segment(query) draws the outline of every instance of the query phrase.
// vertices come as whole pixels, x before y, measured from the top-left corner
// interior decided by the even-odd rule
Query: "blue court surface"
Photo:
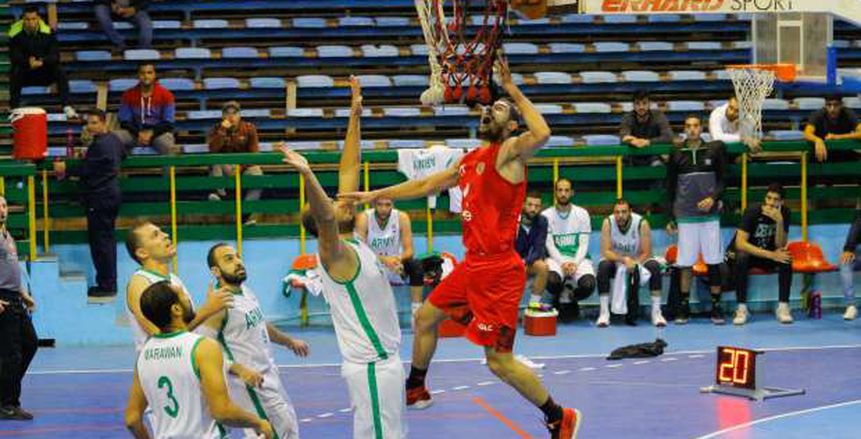
[[[672,326],[660,331],[643,322],[637,327],[614,326],[599,330],[587,320],[561,326],[556,337],[530,337],[519,334],[515,351],[547,366],[538,372],[558,403],[579,408],[584,417],[580,438],[861,438],[861,327],[858,322],[845,322],[833,311],[820,320],[811,320],[796,313],[796,324],[780,326],[770,314],[755,314],[752,322],[743,327],[716,327],[704,319],[696,319],[686,326]],[[132,348],[63,348],[40,350],[24,384],[23,405],[37,416],[35,422],[0,422],[0,437],[45,438],[101,438],[128,437],[123,425],[123,412],[131,377]],[[481,351],[463,339],[443,339],[428,377],[436,403],[427,410],[407,412],[409,438],[545,438],[540,412],[495,378],[480,362]],[[351,438],[351,419],[346,388],[340,376],[339,359],[335,338],[330,329],[288,329],[311,343],[313,356],[302,361],[282,350],[276,352],[282,378],[295,405],[303,438]],[[766,386],[805,388],[805,395],[754,402],[743,398],[700,393],[700,388],[714,381],[715,353],[717,345],[732,345],[766,350],[762,364]],[[659,335],[669,343],[668,351],[658,358],[609,361],[604,358],[613,347],[650,341]],[[410,359],[411,336],[406,330],[401,356]]]

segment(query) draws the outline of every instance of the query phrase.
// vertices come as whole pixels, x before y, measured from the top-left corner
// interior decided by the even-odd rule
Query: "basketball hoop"
[[[471,2],[467,0],[414,0],[427,46],[430,70],[429,88],[421,94],[421,104],[434,106],[446,103],[487,104],[492,100],[491,86],[493,67],[500,54],[503,28],[505,27],[508,10],[508,0],[484,0],[484,18],[481,24],[467,36],[468,10]],[[446,8],[450,9],[450,14],[446,17]]]
[[[762,107],[765,100],[772,92],[775,78],[786,83],[795,80],[795,64],[748,64],[746,65],[728,65],[727,69],[732,80],[739,107],[739,126],[741,139],[760,139],[762,135]]]

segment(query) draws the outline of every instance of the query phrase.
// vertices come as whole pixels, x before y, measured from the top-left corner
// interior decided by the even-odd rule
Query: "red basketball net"
[[[439,105],[445,103],[488,104],[491,100],[491,83],[494,63],[498,58],[508,10],[508,0],[415,0],[416,6],[426,42],[429,49],[428,54],[431,71],[429,87],[421,96],[421,100],[424,105]],[[483,22],[468,28],[470,4],[480,4],[484,6]],[[450,12],[447,17],[446,10]]]

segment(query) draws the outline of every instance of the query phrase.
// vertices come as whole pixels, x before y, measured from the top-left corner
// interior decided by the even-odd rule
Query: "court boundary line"
[[[74,375],[124,373],[130,373],[134,370],[130,368],[114,368],[112,369],[69,369],[28,371],[26,375]],[[854,349],[861,348],[861,344],[850,344],[848,345],[804,346],[769,348],[752,348],[756,350],[766,352],[776,352],[843,349]],[[580,354],[549,356],[530,356],[529,359],[546,360],[558,360],[584,358],[606,358],[610,353],[603,353],[599,354]],[[285,364],[277,365],[279,370],[288,369],[308,369],[330,367],[340,367],[342,363],[292,364]],[[434,363],[455,363],[478,362],[483,361],[484,357],[444,359],[433,360]],[[716,352],[716,348],[707,350],[696,350],[664,352],[665,355],[712,354]],[[403,361],[405,365],[410,361]]]
[[[725,434],[752,426],[784,418],[808,414],[831,409],[854,405],[861,403],[861,399],[856,399],[839,403],[809,408],[807,409],[784,413],[763,418],[743,423],[701,436],[694,439],[711,439]]]
[[[514,422],[493,407],[482,398],[478,396],[472,396],[472,402],[484,409],[495,418],[514,432],[522,439],[535,439],[534,437],[523,430]]]

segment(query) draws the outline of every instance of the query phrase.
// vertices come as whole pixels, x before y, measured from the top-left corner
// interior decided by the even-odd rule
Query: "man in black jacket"
[[[844,319],[848,321],[854,320],[857,316],[857,309],[855,303],[855,297],[853,285],[853,272],[857,270],[861,270],[861,259],[856,258],[857,245],[861,244],[861,210],[858,210],[847,237],[840,259],[840,269],[841,281],[847,305],[844,315]]]
[[[126,47],[123,37],[116,30],[113,23],[112,16],[125,20],[134,22],[139,31],[138,40],[138,48],[152,48],[153,29],[150,17],[147,11],[150,1],[148,0],[97,0],[95,6],[95,15],[106,35],[111,42],[120,51],[124,50]]]
[[[536,310],[550,310],[550,305],[540,303],[542,295],[547,287],[549,271],[548,265],[544,260],[547,256],[545,244],[548,231],[548,223],[546,218],[540,214],[542,210],[542,202],[540,194],[536,191],[529,191],[526,196],[516,239],[516,250],[523,260],[527,268],[527,275],[534,276],[531,288],[531,295],[528,308]],[[561,284],[557,286],[561,288]]]
[[[56,83],[63,110],[67,118],[76,118],[77,114],[69,104],[68,83],[64,72],[60,65],[58,43],[50,27],[41,19],[38,8],[34,6],[26,6],[22,19],[12,25],[9,31],[9,41],[11,66],[10,87],[10,108],[17,108],[20,103],[21,89],[25,86],[46,86]]]
[[[91,254],[96,270],[96,286],[88,289],[88,300],[97,304],[114,300],[117,291],[115,222],[121,202],[121,196],[118,178],[121,163],[126,153],[123,144],[117,136],[108,132],[105,113],[97,109],[87,117],[87,129],[94,137],[93,143],[88,148],[83,162],[77,167],[69,170],[67,174],[79,177],[87,216],[89,242]],[[58,178],[63,178],[67,172],[65,162],[54,162],[54,169]]]

